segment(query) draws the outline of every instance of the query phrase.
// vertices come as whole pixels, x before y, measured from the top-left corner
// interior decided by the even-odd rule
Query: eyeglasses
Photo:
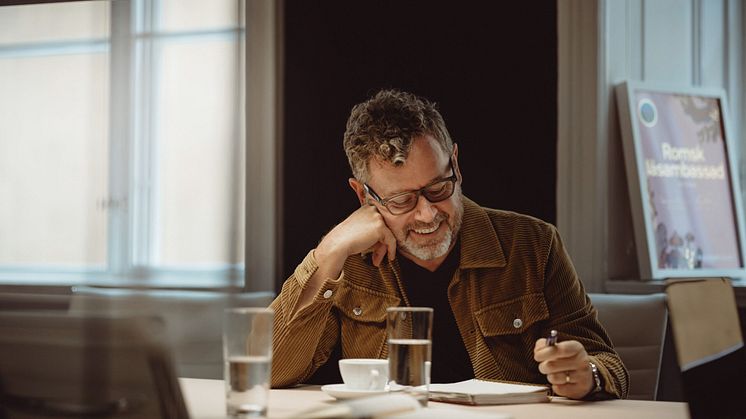
[[[363,184],[365,191],[381,205],[385,207],[393,215],[401,215],[410,212],[416,207],[420,195],[423,195],[429,202],[434,203],[440,202],[449,198],[453,195],[458,177],[453,167],[453,162],[451,159],[449,165],[453,173],[450,177],[436,180],[429,184],[418,190],[408,191],[396,194],[390,197],[383,199],[367,184]]]

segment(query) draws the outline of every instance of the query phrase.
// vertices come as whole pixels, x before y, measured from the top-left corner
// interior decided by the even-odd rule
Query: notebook
[[[162,332],[162,325],[157,318],[131,317],[89,317],[80,315],[20,312],[0,312],[0,417],[15,418],[56,416],[75,417],[105,417],[118,416],[175,419],[188,418],[186,406],[167,351],[157,338]]]
[[[547,386],[497,382],[474,379],[446,384],[430,384],[430,394],[429,399],[435,401],[474,405],[488,405],[534,403],[548,402],[550,400]]]

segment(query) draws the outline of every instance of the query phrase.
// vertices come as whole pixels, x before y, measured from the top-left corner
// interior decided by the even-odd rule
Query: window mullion
[[[151,35],[153,31],[157,17],[155,0],[136,0],[136,23],[131,45],[135,52],[135,102],[137,106],[133,109],[135,132],[134,144],[133,175],[134,182],[133,186],[132,265],[141,274],[146,275],[156,259],[154,252],[157,247],[155,229],[156,194],[155,145],[156,121],[154,113],[157,88],[156,80],[157,68],[157,55],[156,46]]]
[[[132,112],[132,50],[130,45],[131,33],[131,2],[127,0],[111,2],[110,69],[110,101],[109,198],[112,205],[109,206],[108,255],[109,272],[118,275],[126,273],[130,267],[131,227],[130,171],[132,129],[131,128]]]

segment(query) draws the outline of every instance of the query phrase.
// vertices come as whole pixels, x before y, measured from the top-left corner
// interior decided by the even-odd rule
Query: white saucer
[[[350,389],[345,386],[345,384],[330,384],[321,386],[321,390],[327,394],[337,399],[349,399],[384,394],[389,392],[386,390],[364,390]]]

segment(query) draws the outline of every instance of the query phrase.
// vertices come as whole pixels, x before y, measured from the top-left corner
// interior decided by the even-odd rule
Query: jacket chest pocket
[[[488,378],[507,379],[526,382],[543,382],[536,363],[533,359],[533,349],[536,341],[540,336],[549,317],[548,309],[542,293],[535,293],[521,296],[517,298],[490,305],[480,309],[474,313],[481,336],[476,343],[477,362],[484,367],[484,371],[492,371],[493,376]]]
[[[480,309],[474,313],[477,323],[482,335],[486,337],[490,337],[522,334],[531,329],[532,326],[538,322],[549,319],[549,313],[542,293],[534,293],[521,296],[517,298],[490,305]]]
[[[339,312],[342,353],[342,358],[378,358],[386,355],[385,347],[386,335],[386,308],[394,306],[398,306],[400,301],[398,297],[376,293],[364,289],[345,287],[338,291],[338,297],[336,307]]]

